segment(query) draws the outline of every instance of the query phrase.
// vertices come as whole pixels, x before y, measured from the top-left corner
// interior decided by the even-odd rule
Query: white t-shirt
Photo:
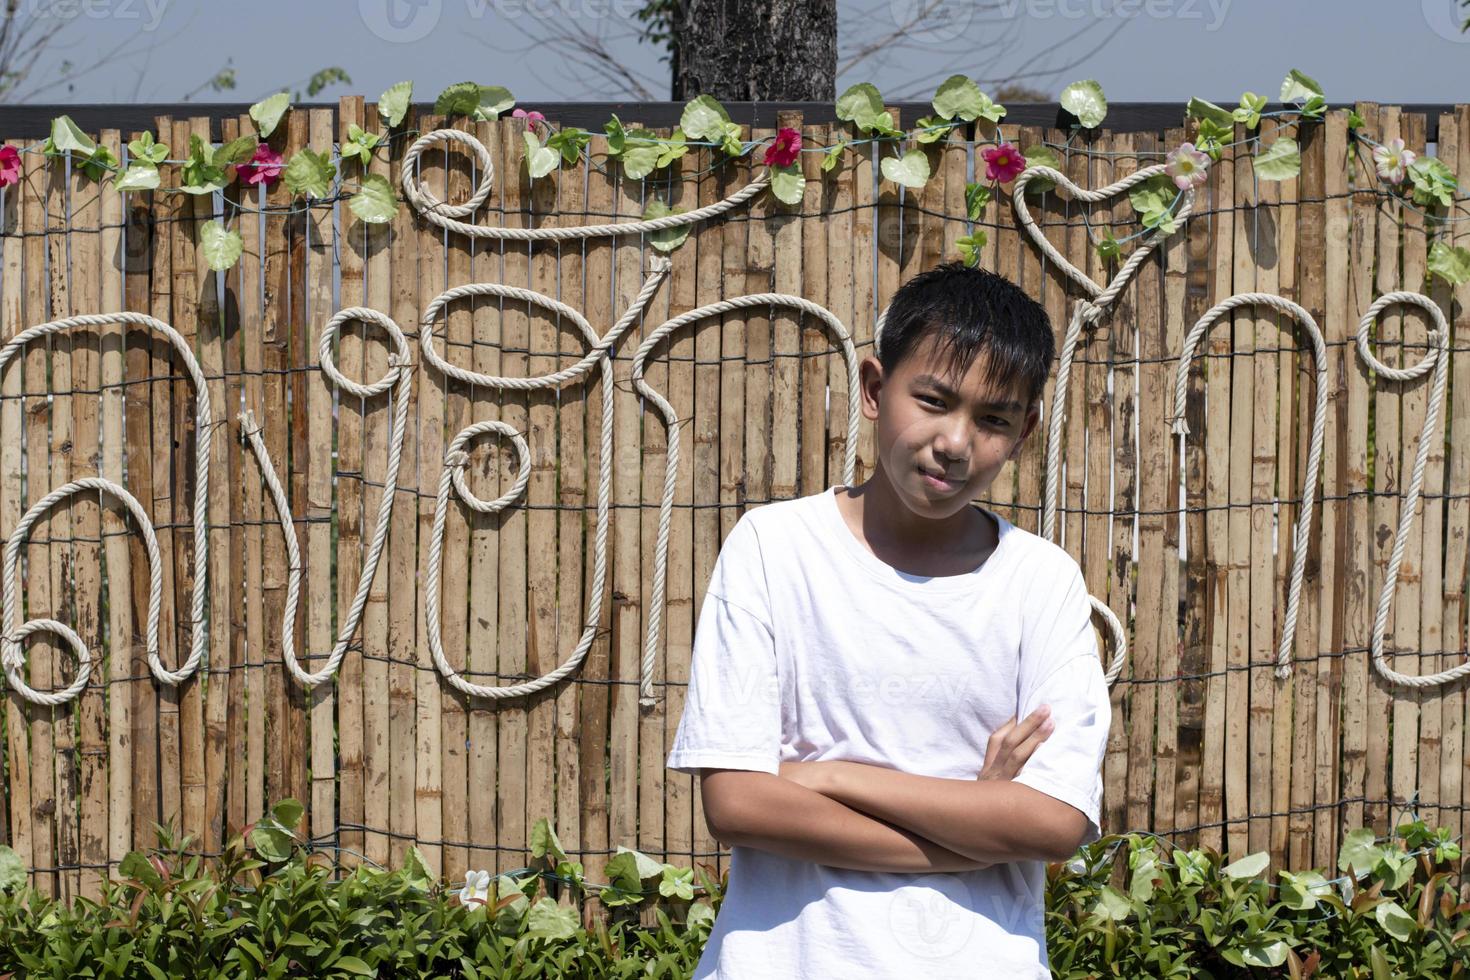
[[[1062,549],[982,508],[999,525],[999,544],[980,568],[956,576],[924,577],[901,572],[879,559],[847,528],[831,488],[821,493],[760,506],[744,513],[723,544],[697,622],[687,699],[667,767],[688,774],[705,767],[778,772],[779,761],[849,760],[935,777],[973,779],[983,767],[988,736],[1013,716],[1024,717],[1042,703],[1050,704],[1056,729],[1029,760],[1016,780],[1076,807],[1089,818],[1088,841],[1099,836],[1100,771],[1111,714],[1085,583],[1076,562]],[[732,848],[729,887],[693,980],[769,980],[773,978],[1049,978],[1044,935],[1044,863],[1023,861],[957,873],[864,872],[790,859],[738,844]]]

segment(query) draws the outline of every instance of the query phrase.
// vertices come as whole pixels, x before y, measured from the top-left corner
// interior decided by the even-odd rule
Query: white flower
[[[459,898],[461,904],[468,906],[476,902],[483,904],[488,902],[491,874],[486,870],[471,870],[466,872],[464,885],[460,891]]]
[[[1385,181],[1396,184],[1403,181],[1409,166],[1413,163],[1417,156],[1414,151],[1406,149],[1402,138],[1394,138],[1383,144],[1374,147],[1372,154],[1378,176]]]

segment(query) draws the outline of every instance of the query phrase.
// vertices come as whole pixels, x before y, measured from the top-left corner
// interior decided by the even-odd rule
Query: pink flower
[[[1372,154],[1378,176],[1386,182],[1397,184],[1404,181],[1408,168],[1418,156],[1415,152],[1405,148],[1405,141],[1400,138],[1394,138],[1383,144],[1374,147]]]
[[[278,180],[284,167],[283,158],[266,144],[260,144],[251,160],[236,165],[237,172],[244,183],[252,185],[264,184],[268,189]]]
[[[787,127],[779,130],[775,142],[767,148],[764,158],[765,166],[785,167],[795,163],[799,156],[802,146],[802,138],[800,132],[793,128]]]
[[[1002,183],[1010,183],[1026,169],[1026,159],[1013,143],[1005,142],[982,150],[982,157],[987,164],[986,173],[988,179]]]
[[[1172,177],[1175,184],[1180,190],[1186,190],[1204,183],[1207,179],[1207,169],[1211,158],[1205,153],[1198,150],[1192,142],[1184,142],[1177,148],[1166,155],[1165,172]]]
[[[545,119],[544,115],[538,111],[533,110],[529,111],[519,108],[513,110],[512,117],[526,120],[528,127],[533,126],[538,123],[544,123]]]
[[[21,159],[19,153],[13,146],[0,146],[0,187],[8,186],[17,182],[19,178],[21,169]]]

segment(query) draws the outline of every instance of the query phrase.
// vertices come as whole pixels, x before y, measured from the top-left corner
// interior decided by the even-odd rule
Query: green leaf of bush
[[[1374,907],[1374,915],[1380,926],[1390,935],[1403,942],[1407,942],[1416,929],[1416,921],[1395,901],[1386,901]]]

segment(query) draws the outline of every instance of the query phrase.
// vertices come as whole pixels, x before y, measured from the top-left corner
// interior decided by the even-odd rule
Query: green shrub
[[[1137,977],[1200,978],[1276,976],[1298,978],[1459,978],[1470,963],[1470,903],[1460,902],[1460,849],[1446,830],[1431,831],[1419,820],[1400,826],[1390,840],[1377,840],[1371,828],[1349,832],[1339,853],[1339,876],[1330,880],[1318,872],[1282,872],[1267,880],[1268,855],[1263,852],[1226,864],[1212,849],[1179,850],[1154,836],[1134,834],[1105,838],[1088,846],[1073,861],[1052,866],[1048,873],[1047,936],[1053,972],[1058,978]]]
[[[0,846],[0,978],[253,978],[257,977],[684,978],[692,973],[719,907],[724,886],[707,867],[677,868],[623,847],[608,864],[605,884],[588,883],[579,863],[569,860],[547,821],[538,821],[530,838],[533,866],[486,882],[476,873],[467,884],[432,880],[417,850],[411,847],[397,872],[363,866],[341,872],[327,854],[304,846],[294,833],[302,808],[288,799],[228,843],[221,857],[207,861],[187,853],[190,842],[160,828],[158,849],[128,855],[98,901],[77,899],[68,907],[20,886],[16,856]],[[1459,848],[1449,835],[1414,821],[1385,841],[1362,829],[1346,836],[1335,879],[1316,872],[1281,872],[1268,880],[1264,852],[1227,863],[1210,849],[1179,850],[1150,834],[1111,835],[1048,870],[1047,929],[1053,972],[1059,978],[1453,978],[1470,975],[1470,904],[1459,900]]]

